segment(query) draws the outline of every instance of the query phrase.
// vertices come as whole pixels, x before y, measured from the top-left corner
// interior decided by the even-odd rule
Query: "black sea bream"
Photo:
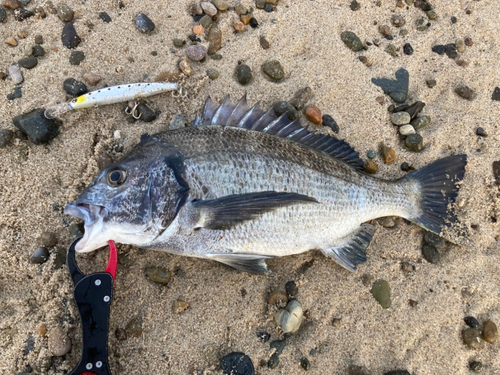
[[[88,252],[105,246],[108,240],[171,253],[215,260],[245,271],[257,273],[267,271],[265,259],[301,253],[313,249],[318,249],[349,270],[356,270],[356,264],[366,261],[366,250],[374,234],[374,226],[365,223],[376,218],[395,215],[411,220],[426,229],[438,234],[455,220],[455,215],[449,210],[458,193],[458,183],[464,176],[466,155],[449,156],[395,181],[378,179],[364,173],[362,160],[348,144],[330,136],[311,133],[296,120],[291,122],[285,114],[277,118],[272,109],[265,113],[257,105],[250,109],[244,98],[234,106],[227,97],[219,108],[207,99],[201,118],[197,117],[191,127],[144,136],[136,147],[118,162],[103,170],[75,202],[67,205],[64,212],[85,220],[85,234],[75,247],[77,251]]]

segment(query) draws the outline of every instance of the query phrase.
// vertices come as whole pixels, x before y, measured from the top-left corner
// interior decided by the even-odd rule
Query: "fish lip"
[[[89,252],[101,246],[97,246],[91,242],[102,233],[103,226],[103,221],[108,212],[108,211],[105,207],[97,205],[85,203],[70,203],[64,208],[64,213],[80,219],[84,221],[84,235],[82,238],[77,244],[75,248],[76,252]]]

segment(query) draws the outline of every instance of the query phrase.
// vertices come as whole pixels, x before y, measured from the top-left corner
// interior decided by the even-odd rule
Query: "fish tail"
[[[458,194],[461,182],[464,176],[467,159],[467,155],[454,155],[438,160],[431,164],[414,172],[403,179],[416,181],[420,191],[412,215],[408,218],[429,231],[440,234],[443,228],[449,227],[457,221],[455,213],[449,209],[449,205],[455,202]]]

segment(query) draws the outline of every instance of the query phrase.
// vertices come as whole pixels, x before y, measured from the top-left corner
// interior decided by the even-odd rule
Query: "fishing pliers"
[[[67,253],[67,266],[74,284],[74,298],[78,308],[81,320],[83,345],[80,362],[68,375],[111,375],[108,362],[107,348],[108,338],[110,305],[112,297],[112,287],[116,276],[117,266],[117,251],[113,241],[108,241],[110,251],[108,263],[104,272],[84,275],[77,266],[75,259],[75,247],[82,237],[78,237],[69,247]]]

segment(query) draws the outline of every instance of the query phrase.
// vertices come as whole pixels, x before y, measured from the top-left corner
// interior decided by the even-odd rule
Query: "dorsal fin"
[[[289,120],[286,113],[277,118],[272,108],[266,112],[261,109],[258,102],[251,108],[247,105],[246,94],[235,106],[227,95],[220,106],[216,106],[213,102],[210,97],[206,100],[201,118],[198,115],[192,124],[193,126],[212,125],[219,125],[237,127],[269,134],[294,141],[308,146],[316,150],[322,151],[358,170],[364,170],[364,163],[360,158],[358,153],[346,142],[327,135],[316,134],[301,125],[299,119],[293,120]]]

